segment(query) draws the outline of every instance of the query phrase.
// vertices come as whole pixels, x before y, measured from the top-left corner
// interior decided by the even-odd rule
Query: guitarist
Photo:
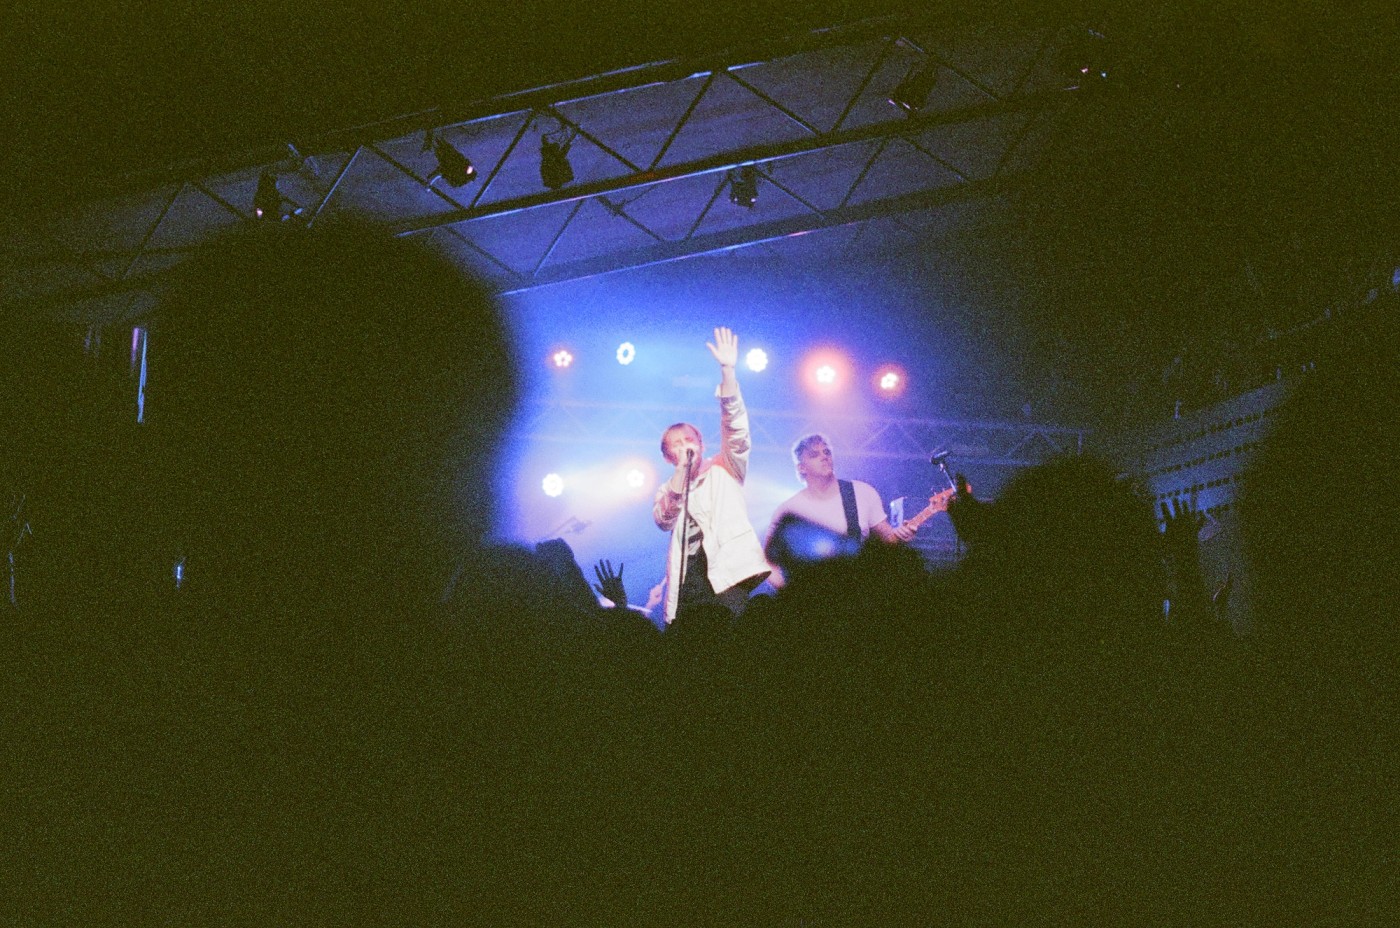
[[[864,539],[872,535],[887,543],[903,543],[913,538],[917,528],[907,525],[891,526],[876,488],[862,481],[838,479],[835,474],[832,450],[826,438],[820,434],[810,434],[798,440],[792,450],[796,470],[806,487],[776,507],[768,537],[784,516],[791,514],[841,534]],[[776,572],[769,580],[775,586],[781,586],[782,578]]]

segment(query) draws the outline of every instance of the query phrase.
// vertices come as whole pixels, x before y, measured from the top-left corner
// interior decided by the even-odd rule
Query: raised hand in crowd
[[[649,590],[647,601],[644,608],[649,613],[658,606],[662,604],[664,600],[665,588],[665,580],[664,578]]]
[[[1207,515],[1195,509],[1191,501],[1176,499],[1159,504],[1163,520],[1162,535],[1167,571],[1169,609],[1168,620],[1172,625],[1200,624],[1209,618],[1211,600],[1206,591],[1199,555],[1199,541],[1201,530],[1207,523]]]
[[[620,562],[617,569],[614,573],[610,560],[600,559],[593,569],[599,582],[593,585],[595,590],[603,597],[610,601],[615,608],[627,608],[627,596],[622,576],[625,565]]]
[[[1172,552],[1195,552],[1200,531],[1206,523],[1206,515],[1194,509],[1193,503],[1175,499],[1169,504],[1163,501],[1160,505],[1163,521],[1163,537]]]

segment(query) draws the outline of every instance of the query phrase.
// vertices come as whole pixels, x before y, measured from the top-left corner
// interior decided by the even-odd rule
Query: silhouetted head
[[[998,592],[1024,605],[1081,620],[1097,617],[1132,615],[1137,622],[1160,616],[1162,579],[1159,541],[1151,506],[1130,482],[1124,481],[1107,462],[1088,456],[1064,456],[1017,474],[1007,485],[994,506],[989,558]]]
[[[420,560],[432,562],[479,539],[491,524],[494,457],[517,395],[508,349],[496,307],[480,285],[427,247],[374,230],[344,225],[313,229],[256,223],[213,245],[181,274],[178,288],[156,313],[151,351],[146,417],[173,514],[172,531],[189,533],[191,546],[245,548],[281,557],[335,560],[388,556],[406,566]]]
[[[1318,361],[1318,368],[1281,409],[1276,426],[1248,475],[1241,501],[1240,524],[1245,543],[1255,630],[1266,650],[1325,669],[1326,674],[1397,677],[1397,603],[1400,599],[1400,560],[1397,556],[1395,489],[1400,480],[1400,429],[1396,426],[1395,397],[1400,395],[1400,352],[1392,308],[1389,319]]]

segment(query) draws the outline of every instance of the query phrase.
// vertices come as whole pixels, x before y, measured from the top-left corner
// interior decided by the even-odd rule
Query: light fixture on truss
[[[753,208],[758,198],[758,168],[754,165],[748,164],[731,171],[729,176],[730,194],[730,201],[736,205],[749,209]]]

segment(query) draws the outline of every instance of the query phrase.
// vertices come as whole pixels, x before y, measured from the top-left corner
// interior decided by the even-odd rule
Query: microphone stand
[[[680,517],[682,527],[680,565],[676,590],[677,600],[677,612],[679,612],[680,600],[684,588],[688,556],[688,501],[692,470],[694,459],[694,451],[687,450],[687,456],[685,485],[683,490]]]
[[[937,465],[947,480],[950,487],[956,492],[957,488],[956,483],[949,471],[947,465],[947,460],[950,452],[946,451],[937,451],[930,456],[930,463]]]
[[[949,452],[945,451],[936,451],[930,458],[930,463],[936,464],[944,476],[956,496],[958,491],[956,481],[950,473],[947,464]],[[955,554],[960,560],[965,552],[962,538],[955,533]]]
[[[955,480],[949,472],[946,459],[939,461],[939,467],[945,477],[948,481],[949,487],[957,491],[957,486]]]

